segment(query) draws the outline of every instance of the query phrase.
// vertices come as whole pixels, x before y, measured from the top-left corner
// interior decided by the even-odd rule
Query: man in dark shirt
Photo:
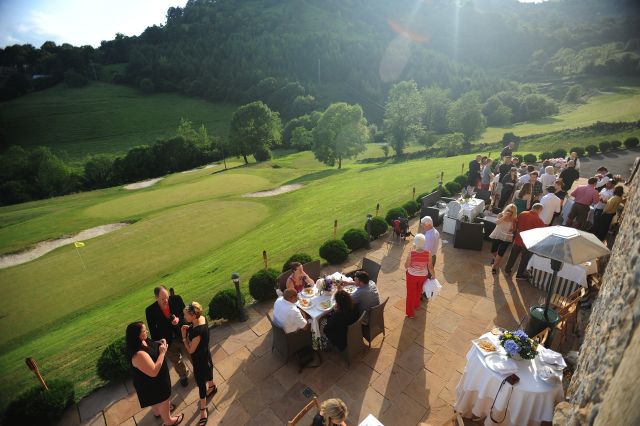
[[[467,185],[473,188],[477,187],[481,177],[480,175],[481,163],[482,156],[477,154],[476,158],[469,163],[468,180]]]
[[[367,272],[361,270],[356,272],[354,278],[354,285],[358,288],[352,295],[353,304],[357,304],[359,314],[365,311],[369,308],[380,304],[379,292],[375,283],[370,278]],[[363,324],[368,324],[368,317],[365,316]]]
[[[515,144],[514,142],[510,142],[508,145],[503,148],[500,155],[504,162],[505,161],[506,163],[506,160],[504,160],[504,157],[511,157],[513,152],[514,146],[515,148]]]
[[[570,190],[573,184],[579,177],[579,172],[575,168],[575,164],[572,160],[567,163],[567,167],[560,173],[559,178],[563,180],[563,190],[567,192]]]
[[[500,173],[500,178],[502,181],[502,179],[505,175],[509,174],[511,167],[512,167],[511,156],[505,156],[504,158],[503,156],[503,161],[498,168],[498,172]]]

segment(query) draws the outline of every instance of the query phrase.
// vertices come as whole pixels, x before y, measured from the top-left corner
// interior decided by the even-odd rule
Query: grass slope
[[[0,385],[0,400],[4,405],[19,391],[33,383],[32,375],[22,364],[26,356],[36,357],[47,378],[65,378],[75,382],[78,395],[82,396],[100,384],[95,374],[95,362],[106,345],[121,335],[127,323],[144,317],[144,308],[153,301],[152,288],[160,282],[177,288],[186,300],[197,300],[206,305],[217,290],[231,286],[229,275],[236,270],[242,274],[245,292],[249,276],[262,266],[262,250],[267,250],[272,264],[278,265],[295,252],[303,251],[316,256],[319,245],[332,235],[333,219],[338,219],[340,235],[350,227],[363,227],[366,214],[374,211],[376,203],[381,204],[381,213],[410,199],[413,186],[420,193],[436,186],[436,176],[442,169],[447,180],[453,178],[470,156],[365,165],[347,162],[342,170],[330,169],[316,162],[309,152],[279,157],[268,163],[240,168],[211,176],[206,170],[170,176],[159,186],[134,194],[117,189],[97,191],[0,209],[0,223],[14,223],[5,230],[13,235],[11,246],[15,247],[22,232],[34,237],[68,230],[77,221],[84,226],[105,208],[109,221],[118,217],[141,216],[139,221],[114,233],[90,240],[82,252],[88,269],[84,272],[72,247],[63,247],[29,263],[0,271],[0,289],[5,299],[0,316],[0,376],[4,379]],[[272,187],[291,182],[304,182],[303,189],[275,197],[249,200],[238,196],[250,190]],[[65,213],[72,218],[58,223]],[[2,235],[0,248],[6,244]],[[276,162],[281,168],[271,168]]]
[[[500,141],[504,133],[512,132],[518,136],[524,136],[545,133],[560,130],[587,126],[598,121],[611,122],[640,120],[640,87],[618,87],[615,92],[606,92],[601,95],[590,98],[588,102],[573,109],[562,112],[555,116],[537,121],[518,124],[506,127],[488,127],[478,142],[489,143]]]
[[[231,105],[213,103],[170,93],[148,95],[130,87],[99,82],[93,82],[84,88],[71,89],[62,84],[40,92],[36,92],[0,105],[0,126],[5,130],[7,143],[28,146],[45,145],[57,152],[66,152],[74,165],[78,165],[87,156],[100,153],[119,154],[134,146],[154,143],[157,139],[174,135],[181,118],[191,119],[195,126],[205,125],[210,135],[227,135],[230,119],[235,107]]]

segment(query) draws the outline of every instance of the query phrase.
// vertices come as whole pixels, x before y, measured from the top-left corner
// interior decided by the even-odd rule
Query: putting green
[[[34,261],[0,271],[4,304],[0,311],[3,332],[0,336],[0,344],[47,324],[58,321],[71,314],[153,283],[181,268],[186,263],[194,260],[253,228],[267,215],[268,209],[262,204],[246,201],[207,201],[166,210],[161,213],[104,236],[87,241],[86,246],[79,251],[86,266],[85,270],[75,249],[71,246],[62,247]]]

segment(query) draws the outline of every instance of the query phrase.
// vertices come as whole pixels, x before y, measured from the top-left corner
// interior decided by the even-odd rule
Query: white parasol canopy
[[[587,232],[568,227],[560,226],[552,226],[532,229],[519,233],[525,246],[529,251],[538,255],[565,263],[576,265],[589,261],[601,256],[609,254],[610,250],[592,234]]]

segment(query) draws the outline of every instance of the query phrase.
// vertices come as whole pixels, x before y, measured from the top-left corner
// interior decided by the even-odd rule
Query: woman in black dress
[[[183,325],[181,329],[184,346],[191,356],[195,379],[199,389],[200,405],[200,409],[201,415],[199,425],[202,426],[207,423],[208,415],[208,411],[206,405],[206,398],[218,391],[213,379],[213,364],[209,347],[209,331],[206,319],[202,314],[202,306],[196,302],[192,302],[184,308],[185,320],[192,325]]]
[[[509,203],[514,192],[518,179],[517,168],[513,167],[509,170],[511,171],[503,177],[501,177],[502,189],[499,202],[498,207],[502,209],[507,203]]]
[[[136,390],[141,408],[151,406],[155,414],[161,416],[165,425],[179,425],[182,421],[185,415],[171,416],[170,409],[171,382],[165,356],[168,346],[164,339],[154,343],[148,338],[146,326],[141,322],[135,322],[128,325],[126,331],[126,354],[132,365],[133,383]]]
[[[335,304],[334,308],[328,317],[324,329],[324,333],[328,340],[338,349],[342,351],[347,347],[347,330],[348,326],[354,323],[358,318],[358,309],[354,306],[353,301],[349,293],[341,289],[336,292],[335,297]]]

